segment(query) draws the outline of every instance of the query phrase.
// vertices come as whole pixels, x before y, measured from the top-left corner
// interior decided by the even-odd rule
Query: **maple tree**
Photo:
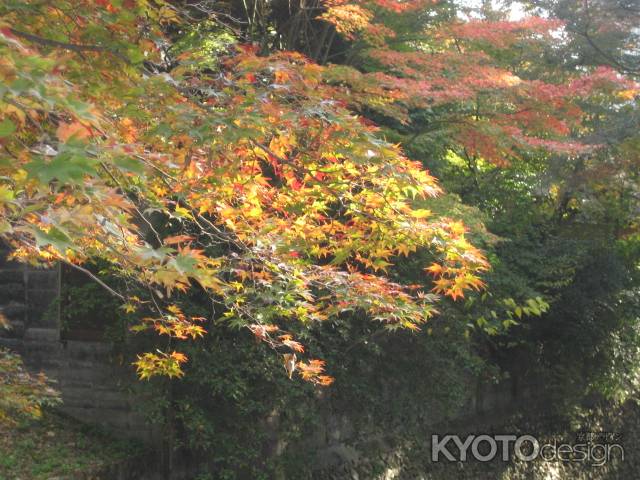
[[[437,196],[441,188],[419,163],[406,159],[399,148],[377,137],[375,128],[358,117],[338,100],[338,89],[323,79],[324,69],[292,51],[259,57],[253,47],[240,45],[235,52],[223,58],[220,73],[198,72],[197,55],[183,51],[171,73],[153,73],[153,62],[161,64],[159,43],[165,26],[179,23],[178,12],[169,4],[150,5],[145,2],[89,2],[49,5],[36,2],[2,7],[2,53],[2,236],[13,248],[14,258],[38,263],[60,261],[85,272],[123,301],[125,309],[142,314],[136,330],[152,329],[177,339],[204,335],[200,318],[186,317],[172,295],[194,288],[205,290],[228,324],[247,328],[278,351],[303,353],[304,347],[287,332],[286,321],[314,322],[352,310],[360,311],[389,328],[417,328],[433,314],[435,297],[395,284],[383,275],[393,256],[404,255],[423,247],[432,248],[439,260],[427,269],[436,276],[435,291],[455,298],[482,284],[477,274],[488,267],[481,253],[466,241],[464,225],[446,218],[433,218],[429,210],[412,208],[413,199]],[[158,374],[180,377],[186,357],[176,350],[141,355],[136,363],[142,378]],[[95,257],[109,262],[120,277],[146,292],[143,297],[116,290],[81,265]],[[323,384],[331,383],[319,360],[299,361],[292,368],[306,379]]]
[[[535,11],[562,19],[565,23],[568,36],[569,48],[564,53],[571,52],[567,60],[569,64],[608,65],[622,73],[638,77],[640,70],[639,34],[636,27],[640,21],[640,11],[634,1],[624,0],[588,0],[580,2],[535,0],[527,3],[529,8]]]
[[[329,406],[357,405],[361,418],[379,414],[382,431],[425,421],[414,399],[440,399],[451,412],[468,401],[468,373],[496,381],[504,371],[517,379],[523,367],[541,372],[549,388],[594,389],[617,395],[635,381],[637,360],[638,167],[636,52],[630,47],[637,36],[627,2],[540,0],[520,3],[528,14],[515,20],[483,3],[481,11],[447,0],[277,0],[225,1],[65,0],[58,2],[8,0],[0,6],[0,233],[18,260],[45,265],[60,262],[87,275],[120,302],[129,327],[150,342],[134,363],[142,379],[162,375],[182,381],[150,382],[166,431],[183,429],[179,443],[209,458],[212,445],[220,452],[214,466],[263,474],[264,446],[256,432],[256,418],[282,421],[278,433],[297,460],[296,440],[327,405],[311,388],[290,389],[289,377],[325,386],[337,378]],[[391,338],[380,333],[405,329]]]
[[[425,270],[434,276],[433,292],[456,298],[484,285],[478,275],[489,267],[484,256],[465,239],[466,227],[454,219],[434,216],[428,208],[417,208],[415,201],[439,196],[441,188],[420,163],[406,158],[399,146],[387,142],[365,114],[394,120],[414,138],[423,134],[415,112],[443,109],[436,123],[449,126],[449,148],[476,169],[479,161],[504,166],[525,152],[539,149],[572,155],[595,148],[568,137],[584,117],[577,100],[606,91],[625,99],[638,87],[605,67],[580,75],[565,75],[559,82],[527,75],[527,67],[515,69],[507,51],[549,40],[560,22],[534,17],[518,21],[455,20],[433,25],[422,23],[421,37],[404,40],[402,28],[419,13],[439,8],[434,1],[329,1],[297,6],[288,23],[272,21],[282,45],[301,50],[325,63],[336,41],[351,46],[353,53],[340,65],[320,65],[298,52],[279,50],[277,41],[231,45],[213,65],[200,48],[184,47],[169,60],[165,49],[175,38],[175,31],[192,22],[194,12],[168,2],[127,1],[35,2],[8,3],[0,11],[3,82],[0,133],[3,148],[0,235],[14,248],[13,257],[37,263],[61,261],[88,274],[123,302],[123,308],[140,316],[136,331],[151,329],[178,340],[204,335],[203,318],[186,315],[176,295],[196,288],[209,294],[215,317],[235,327],[246,328],[289,359],[305,351],[286,326],[291,319],[309,324],[352,311],[362,312],[388,329],[417,328],[435,313],[436,296],[395,283],[384,275],[395,259],[427,247],[436,258]],[[160,374],[180,377],[186,356],[173,348],[141,355],[136,363],[142,378]],[[268,28],[270,11],[278,9],[256,1],[251,12],[244,4],[250,35]],[[319,360],[295,360],[291,370],[316,383],[331,383]],[[124,282],[125,288],[110,286],[82,265],[95,258],[104,259]],[[320,50],[310,51],[309,34],[321,28]],[[196,11],[218,20],[223,11]]]
[[[579,105],[590,97],[607,93],[618,97],[621,105],[638,93],[638,85],[609,67],[601,66],[585,72],[536,72],[523,51],[537,51],[552,42],[563,24],[559,20],[536,17],[526,17],[520,20],[499,20],[473,19],[426,26],[424,39],[397,40],[387,45],[369,41],[363,33],[364,48],[352,62],[356,68],[333,69],[332,73],[337,81],[348,86],[348,98],[357,108],[397,120],[406,144],[436,132],[442,137],[449,136],[447,148],[463,158],[476,168],[479,161],[503,167],[528,153],[539,151],[575,156],[598,148],[573,138],[571,133],[579,130],[586,114]]]

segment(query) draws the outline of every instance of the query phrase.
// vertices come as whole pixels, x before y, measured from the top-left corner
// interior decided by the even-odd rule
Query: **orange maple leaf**
[[[72,138],[81,139],[85,139],[91,137],[92,135],[91,129],[79,122],[75,121],[70,123],[61,122],[58,127],[56,133],[59,140],[66,143],[68,139]]]

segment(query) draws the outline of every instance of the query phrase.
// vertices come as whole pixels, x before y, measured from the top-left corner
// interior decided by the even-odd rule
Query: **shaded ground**
[[[67,480],[104,478],[105,473],[133,457],[140,456],[144,453],[140,447],[128,441],[116,440],[95,429],[81,425],[70,419],[48,413],[42,420],[14,427],[0,426],[0,480]]]

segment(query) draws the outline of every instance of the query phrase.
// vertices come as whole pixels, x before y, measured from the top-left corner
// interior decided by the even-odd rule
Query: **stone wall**
[[[439,477],[429,471],[442,471],[440,465],[424,469],[424,461],[430,454],[430,439],[432,434],[474,432],[474,428],[495,428],[524,406],[532,407],[539,399],[533,383],[517,390],[511,381],[495,384],[487,384],[475,378],[469,378],[469,384],[467,401],[459,410],[446,416],[442,412],[430,411],[419,426],[414,424],[405,429],[401,425],[396,431],[382,431],[376,427],[376,419],[371,419],[370,424],[355,428],[344,414],[337,412],[329,416],[325,424],[319,427],[320,437],[311,448],[316,451],[313,480],[379,480],[404,479],[443,480],[456,477],[447,476]],[[444,468],[455,473],[455,464]],[[425,408],[429,401],[425,398],[420,408]],[[473,477],[460,476],[467,479],[480,480]]]
[[[21,354],[26,365],[32,372],[42,371],[55,383],[54,387],[62,393],[62,412],[83,422],[104,427],[118,436],[135,437],[157,447],[162,443],[159,432],[155,431],[136,408],[136,397],[132,391],[137,381],[128,362],[124,362],[109,343],[97,341],[61,339],[59,294],[63,275],[59,267],[48,269],[36,268],[6,260],[6,251],[0,250],[0,312],[8,319],[11,329],[0,333],[0,347],[8,347]],[[350,419],[339,412],[328,415],[307,448],[317,453],[316,478],[346,479],[357,478],[358,472],[372,472],[370,453],[375,445],[385,459],[395,459],[395,448],[386,443],[387,439],[371,433],[376,429],[362,431],[351,424]],[[514,401],[512,389],[506,385],[477,387],[474,379],[470,379],[469,400],[459,415],[471,413],[476,415],[499,408],[505,408]],[[432,424],[444,420],[437,411],[431,411],[427,423]],[[179,465],[174,469],[182,471],[171,478],[190,478],[183,473],[187,465]],[[111,472],[107,477],[124,478]]]
[[[514,427],[511,421],[515,412],[530,408],[541,389],[530,379],[521,380],[517,389],[512,381],[493,386],[470,377],[467,402],[460,411],[447,417],[435,409],[429,410],[423,425],[412,425],[412,436],[401,431],[383,432],[376,430],[376,418],[367,426],[355,426],[344,412],[330,412],[304,447],[315,454],[313,480],[438,480],[459,479],[479,480],[501,478],[512,480],[535,478],[565,479],[582,478],[615,479],[620,471],[631,472],[617,464],[611,466],[610,470],[600,469],[597,477],[583,466],[528,464],[428,463],[430,434],[498,431],[510,433],[521,431],[530,433],[532,427]],[[136,408],[136,398],[132,390],[137,381],[127,361],[123,362],[108,343],[96,341],[65,340],[61,338],[59,307],[55,301],[60,292],[61,273],[59,268],[39,269],[5,260],[5,252],[0,251],[0,311],[9,321],[12,330],[0,333],[0,346],[12,348],[22,355],[26,365],[33,371],[42,371],[58,384],[54,386],[62,393],[64,413],[84,422],[105,427],[120,436],[135,437],[158,447],[162,439]],[[153,471],[149,463],[134,461],[135,465],[116,465],[98,478],[142,479],[142,470],[148,479],[170,478]],[[177,461],[172,478],[193,478],[188,473],[188,463]],[[640,425],[640,409],[633,409],[635,425]]]
[[[0,347],[8,347],[21,354],[26,366],[33,372],[43,371],[54,383],[54,387],[61,392],[63,401],[62,412],[84,422],[106,427],[118,434],[150,441],[155,434],[135,406],[135,400],[130,391],[136,380],[129,365],[122,365],[108,343],[93,341],[62,340],[60,334],[58,297],[60,289],[60,268],[42,269],[6,260],[6,251],[0,251],[0,312],[9,320],[10,330],[0,332]]]
[[[573,418],[554,416],[543,410],[499,410],[426,427],[422,436],[405,436],[401,444],[382,437],[375,442],[370,441],[350,450],[351,461],[338,464],[316,471],[312,480],[596,480],[628,480],[637,478],[640,471],[640,455],[637,449],[640,439],[640,402],[634,399],[622,404],[607,403],[587,407]],[[578,432],[611,433],[617,436],[615,443],[623,447],[610,450],[612,454],[604,456],[603,447],[594,447],[595,443],[603,444],[607,442],[595,440],[592,446],[592,456],[585,459],[553,458],[538,456],[535,460],[523,461],[512,455],[508,461],[502,461],[499,454],[494,460],[485,462],[469,459],[465,461],[440,459],[439,463],[431,460],[431,434],[457,434],[463,438],[469,434],[490,434],[534,435],[540,445],[574,445],[585,442]],[[335,447],[335,451],[340,449],[347,451],[345,444]],[[451,450],[454,454],[458,451],[454,445]]]
[[[13,330],[10,334],[15,337],[21,337],[27,328],[46,328],[58,330],[57,318],[48,314],[48,307],[57,296],[59,291],[59,269],[38,269],[19,263],[7,260],[7,251],[0,249],[0,310],[11,323]]]

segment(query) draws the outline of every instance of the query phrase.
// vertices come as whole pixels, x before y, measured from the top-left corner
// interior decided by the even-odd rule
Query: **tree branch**
[[[131,64],[130,60],[122,54],[106,47],[98,45],[82,44],[77,44],[62,42],[41,37],[25,32],[20,31],[13,28],[9,28],[9,31],[16,36],[41,45],[64,49],[80,53],[85,51],[102,52],[109,53],[120,59],[126,63]]]

